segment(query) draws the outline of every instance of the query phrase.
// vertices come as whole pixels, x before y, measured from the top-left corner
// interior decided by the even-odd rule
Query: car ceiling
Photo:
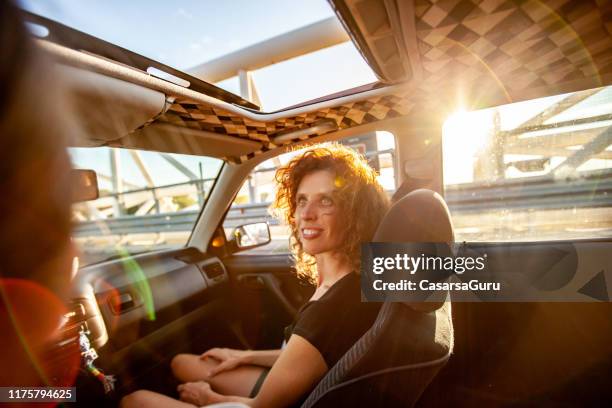
[[[116,134],[96,139],[97,145],[102,145],[195,154],[209,154],[236,163],[245,162],[266,151],[317,136],[426,110],[449,111],[461,102],[467,110],[612,84],[612,3],[603,1],[515,1],[487,0],[480,2],[468,0],[449,0],[434,2],[426,0],[405,1],[381,0],[332,0],[331,4],[356,45],[385,86],[350,95],[272,113],[264,113],[223,101],[153,78],[142,72],[140,78],[133,68],[114,66],[107,58],[93,63],[86,62],[92,55],[73,58],[62,52],[61,62],[137,84],[164,93],[164,107],[156,114],[124,134]],[[312,127],[331,120],[334,126],[318,130]]]
[[[587,89],[610,84],[612,69],[612,3],[608,1],[582,0],[522,1],[488,0],[431,0],[330,0],[339,18],[351,34],[353,41],[382,81],[390,83],[418,80],[422,89],[429,94],[449,84],[482,85],[482,80],[487,79],[510,101],[524,99],[537,90],[540,97],[559,91],[564,92],[568,83],[575,89]]]

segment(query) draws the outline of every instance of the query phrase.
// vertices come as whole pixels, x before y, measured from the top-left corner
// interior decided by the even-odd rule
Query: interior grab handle
[[[261,290],[265,288],[265,284],[264,280],[261,276],[257,275],[241,275],[238,279],[241,284],[251,289]]]

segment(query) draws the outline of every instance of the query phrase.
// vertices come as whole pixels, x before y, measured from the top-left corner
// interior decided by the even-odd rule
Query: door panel
[[[253,348],[278,348],[282,343],[285,327],[291,323],[299,307],[309,299],[314,291],[314,286],[307,283],[297,278],[289,254],[260,255],[239,254],[223,259],[229,274],[234,302],[241,320],[241,326],[245,337]]]
[[[612,399],[612,392],[609,386],[609,374],[612,370],[612,302],[593,299],[589,302],[455,302],[452,306],[455,345],[453,355],[418,403],[419,407],[455,406],[462,407],[485,406],[598,406],[601,402]],[[482,250],[489,255],[489,262],[504,262],[520,268],[540,266],[546,257],[550,258],[549,248],[561,248],[555,264],[546,268],[552,270],[562,267],[564,261],[575,265],[575,273],[567,276],[567,284],[578,289],[595,276],[609,274],[612,269],[609,238],[589,240],[500,244],[481,244]]]

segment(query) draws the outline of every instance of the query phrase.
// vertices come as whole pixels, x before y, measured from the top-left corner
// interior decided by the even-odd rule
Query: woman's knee
[[[187,360],[188,354],[178,354],[172,358],[170,365],[173,372],[175,372],[178,370],[182,369],[182,368],[185,364]]]
[[[144,390],[139,390],[127,395],[121,399],[119,407],[122,408],[135,408],[146,407],[150,406],[151,401],[153,396],[153,392]]]
[[[192,355],[188,354],[179,354],[172,358],[170,365],[171,366],[171,370],[175,377],[179,378],[187,371],[190,364],[190,360],[192,359]]]
[[[178,354],[172,359],[170,364],[173,375],[178,379],[184,381],[189,381],[202,380],[206,381],[209,379],[208,370],[210,369],[204,361],[200,360],[199,355],[189,354]]]

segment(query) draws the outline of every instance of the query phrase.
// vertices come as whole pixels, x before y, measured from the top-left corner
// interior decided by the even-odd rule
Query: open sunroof
[[[258,106],[244,99],[237,95],[171,67],[126,49],[44,17],[24,11],[25,21],[34,26],[32,31],[47,40],[69,48],[90,53],[121,63],[148,73],[161,79],[180,85],[197,92],[202,93],[226,102],[252,109],[259,110]]]
[[[79,41],[72,37],[56,39],[57,33],[50,33],[54,40],[72,48],[85,50],[142,69],[161,67],[163,80],[169,75],[184,79],[186,74],[201,80],[187,79],[190,84],[201,87],[204,93],[253,109],[258,105],[258,112],[274,112],[349,90],[377,81],[377,78],[358,52],[326,0],[295,2],[289,9],[283,0],[275,0],[218,2],[193,0],[178,3],[109,0],[104,2],[78,2],[21,0],[22,9],[80,31]],[[220,61],[229,74],[219,78],[209,65]],[[243,71],[251,81],[246,90]],[[235,96],[223,96],[222,89]],[[90,41],[92,37],[98,40],[95,45]],[[160,72],[149,72],[153,75],[160,76]],[[215,89],[203,83],[214,84]],[[103,41],[105,46],[97,46]]]

